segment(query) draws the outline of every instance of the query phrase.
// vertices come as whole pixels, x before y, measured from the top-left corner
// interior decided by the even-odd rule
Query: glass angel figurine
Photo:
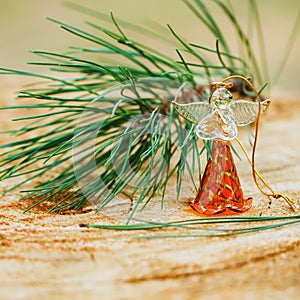
[[[176,110],[183,117],[196,125],[196,133],[198,137],[204,140],[212,140],[211,154],[209,158],[195,199],[189,203],[192,208],[200,214],[211,215],[221,213],[246,212],[252,205],[252,198],[246,198],[244,197],[230,148],[230,141],[237,137],[237,126],[244,126],[256,121],[259,113],[263,113],[269,106],[270,100],[261,101],[259,110],[259,103],[246,100],[233,100],[232,94],[229,90],[232,86],[232,82],[214,82],[211,87],[212,92],[208,103],[206,102],[197,102],[182,104],[173,101]]]

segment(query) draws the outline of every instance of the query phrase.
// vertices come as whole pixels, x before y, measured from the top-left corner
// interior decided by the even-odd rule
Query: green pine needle
[[[151,222],[139,220],[132,220],[137,223],[122,225],[80,224],[81,227],[121,231],[130,231],[153,230],[154,235],[150,235],[136,236],[137,239],[170,238],[192,238],[218,236],[226,236],[250,233],[260,231],[273,229],[289,225],[300,223],[300,216],[271,216],[249,217],[243,217],[235,216],[233,217],[214,217],[186,220],[174,221],[166,223],[156,222]],[[175,229],[173,228],[191,231],[193,233],[175,234],[166,234],[168,235],[157,234],[157,230],[170,229]],[[224,228],[223,224],[226,224],[226,228]],[[268,223],[263,225],[262,223]]]

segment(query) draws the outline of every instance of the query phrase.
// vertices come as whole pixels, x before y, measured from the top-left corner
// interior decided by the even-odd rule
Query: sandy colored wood
[[[118,215],[124,216],[128,214],[130,203],[126,199],[111,209],[112,213],[108,216],[103,213],[95,214],[88,207],[79,213],[73,212],[62,214],[48,214],[46,204],[25,214],[21,212],[32,202],[29,200],[18,202],[18,192],[14,192],[1,199],[0,208],[0,299],[157,299],[299,299],[300,289],[300,226],[296,225],[266,232],[221,238],[156,239],[152,240],[133,239],[138,235],[172,234],[185,232],[178,229],[159,231],[121,232],[88,229],[79,227],[79,223],[106,223],[118,221]],[[277,191],[284,192],[299,200],[300,182],[300,135],[299,112],[300,102],[275,99],[272,107],[262,122],[257,159],[257,167]],[[269,211],[268,200],[258,192],[253,182],[247,162],[236,162],[245,195],[254,197],[254,207],[245,215],[264,215],[291,214],[289,207],[282,200],[274,200]],[[166,209],[161,213],[158,203],[153,202],[146,211],[148,217],[154,220],[175,220],[194,216],[187,208],[186,202],[192,194],[187,181],[182,199],[176,204],[173,190],[167,196]],[[19,80],[6,79],[3,83],[1,102],[7,104],[14,90],[19,88]],[[11,180],[0,183],[0,190],[5,189],[18,180]],[[1,129],[8,127],[7,119],[1,118]],[[246,137],[241,131],[241,139],[246,141]]]

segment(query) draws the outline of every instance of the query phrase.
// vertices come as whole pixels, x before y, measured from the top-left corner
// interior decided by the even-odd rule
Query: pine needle
[[[132,220],[137,223],[122,225],[88,224],[82,224],[79,226],[84,227],[109,230],[124,231],[154,230],[152,235],[135,236],[134,238],[141,239],[173,238],[194,238],[218,236],[216,237],[244,234],[274,229],[280,227],[300,223],[300,216],[275,216],[245,217],[215,217],[186,220],[174,221],[166,223],[158,222],[150,222],[139,220]],[[189,233],[177,234],[166,234],[168,235],[157,234],[157,230],[163,230],[166,229],[183,229],[184,231],[188,230]],[[226,228],[224,228],[223,224],[226,224]],[[259,225],[250,225],[253,223]],[[265,225],[261,225],[264,223],[268,223]]]

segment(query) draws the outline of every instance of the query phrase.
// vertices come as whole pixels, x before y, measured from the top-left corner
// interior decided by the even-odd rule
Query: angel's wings
[[[212,110],[209,104],[204,102],[197,102],[182,104],[178,103],[174,101],[175,102],[171,102],[174,104],[175,108],[180,115],[192,123],[197,124],[207,116],[211,111]]]
[[[258,105],[257,103],[245,100],[234,100],[229,106],[232,112],[235,122],[237,126],[243,126],[249,124],[253,122],[257,119],[258,111]],[[174,101],[173,103],[178,113],[186,119],[193,123],[197,124],[201,122],[213,109],[208,103],[202,102],[196,102],[184,104],[181,104]],[[269,106],[271,102],[270,100],[265,100],[261,102],[261,114],[266,111]]]
[[[236,100],[231,103],[230,107],[233,113],[235,122],[237,126],[244,126],[252,123],[257,119],[258,113],[258,105],[257,103],[245,100]],[[270,100],[265,100],[261,102],[261,109],[260,113],[262,114],[266,111],[269,106],[271,102]]]

